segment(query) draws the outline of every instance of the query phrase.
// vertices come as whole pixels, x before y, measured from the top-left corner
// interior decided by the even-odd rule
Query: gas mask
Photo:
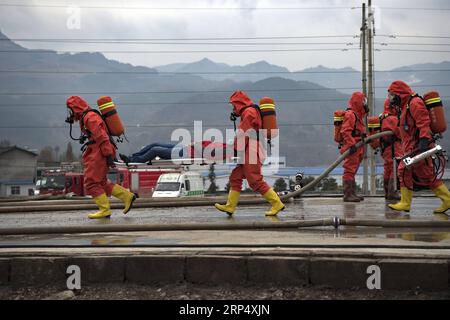
[[[388,95],[389,103],[390,107],[395,110],[396,110],[399,115],[401,111],[401,109],[400,111],[401,105],[401,100],[400,96],[397,95],[393,93],[389,93]]]
[[[67,117],[65,121],[66,123],[73,124],[74,122],[74,114],[71,108],[69,107],[67,107],[67,111],[68,113]]]
[[[369,108],[367,98],[364,98],[363,105],[366,115],[367,114],[369,113]]]
[[[230,115],[230,120],[234,122],[235,121],[236,121],[239,116],[235,111],[234,105],[230,103],[231,108],[232,106],[232,111]]]
[[[401,100],[400,96],[397,95],[392,93],[389,93],[388,96],[389,102],[391,107],[400,107],[401,103]]]

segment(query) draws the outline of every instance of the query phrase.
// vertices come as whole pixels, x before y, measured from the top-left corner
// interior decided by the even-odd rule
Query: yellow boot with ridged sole
[[[441,186],[437,188],[432,190],[435,194],[436,196],[442,200],[442,204],[440,208],[435,209],[433,213],[438,214],[442,214],[446,213],[446,211],[450,209],[450,193],[448,189],[445,184],[442,184]]]
[[[240,192],[234,191],[235,190],[230,190],[227,201],[226,205],[222,205],[217,203],[215,204],[215,208],[221,211],[226,213],[231,216],[235,211],[240,197]]]
[[[110,217],[112,213],[110,209],[110,205],[109,200],[105,193],[99,196],[94,198],[95,203],[96,203],[100,210],[100,211],[97,212],[93,214],[89,214],[87,218],[94,219],[108,218]]]
[[[281,202],[281,200],[275,191],[272,188],[262,196],[272,205],[271,211],[265,212],[266,217],[267,216],[274,216],[278,214],[278,212],[279,212],[285,209],[285,205]]]
[[[395,204],[389,204],[388,207],[394,210],[398,211],[402,211],[409,212],[411,208],[412,199],[413,195],[413,191],[405,187],[401,187],[400,191],[401,193],[401,201]]]
[[[125,214],[131,209],[133,202],[137,199],[137,195],[117,184],[115,184],[112,190],[112,195],[117,198],[121,200],[124,204],[125,206],[123,212]]]

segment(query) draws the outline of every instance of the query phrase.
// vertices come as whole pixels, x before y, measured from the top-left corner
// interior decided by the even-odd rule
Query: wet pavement
[[[322,219],[336,216],[342,218],[375,219],[448,220],[448,215],[432,215],[432,209],[440,205],[440,200],[432,197],[418,197],[413,199],[413,209],[409,214],[396,212],[389,209],[383,198],[367,198],[361,203],[343,203],[341,198],[305,198],[286,205],[286,209],[275,218],[264,217],[264,212],[268,209],[268,205],[241,206],[231,218],[211,207],[161,208],[134,209],[124,216],[120,210],[114,210],[110,219],[90,220],[86,217],[91,211],[73,211],[14,213],[0,215],[0,227],[5,228],[51,226],[81,226],[111,224],[157,224],[180,223],[199,223],[212,222],[229,224],[254,221],[292,221]],[[355,243],[360,245],[376,243],[380,245],[434,244],[450,248],[450,229],[384,228],[342,226],[337,230],[331,227],[319,227],[295,230],[273,231],[184,231],[133,233],[56,235],[24,236],[0,236],[0,246],[28,245],[41,246],[138,246],[215,245],[237,244],[260,245],[311,245],[315,244],[330,245],[337,243],[348,245]]]

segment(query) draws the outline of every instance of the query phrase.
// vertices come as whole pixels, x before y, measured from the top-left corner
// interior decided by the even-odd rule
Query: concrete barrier
[[[185,260],[186,260],[184,256],[157,256],[149,256],[127,257],[126,262],[125,281],[133,283],[145,284],[162,283],[175,283],[184,281]]]
[[[450,269],[448,259],[413,259],[409,258],[379,259],[324,257],[263,256],[253,255],[223,255],[219,253],[204,255],[194,253],[190,255],[182,254],[168,255],[163,254],[107,256],[82,256],[72,257],[68,256],[50,257],[0,257],[0,286],[43,286],[47,285],[65,288],[68,275],[67,268],[71,265],[78,265],[81,270],[81,285],[97,283],[117,283],[160,284],[185,282],[212,285],[272,284],[293,286],[302,285],[324,286],[343,289],[354,288],[367,289],[367,280],[371,274],[367,272],[370,265],[379,266],[381,281],[381,290],[413,290],[417,288],[433,291],[448,290]]]
[[[448,278],[449,274],[447,261],[435,261],[415,259],[414,260],[398,259],[387,259],[379,261],[382,277],[382,288],[389,290],[389,289],[412,290],[418,288],[426,290],[444,290],[448,288]]]
[[[241,284],[247,282],[247,259],[243,257],[215,256],[193,256],[187,258],[186,267],[186,281],[194,283],[200,283],[217,285],[222,284]]]

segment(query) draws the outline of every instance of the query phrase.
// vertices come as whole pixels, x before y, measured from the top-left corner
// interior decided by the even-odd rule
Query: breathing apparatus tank
[[[367,121],[368,125],[369,132],[371,135],[380,132],[381,128],[381,124],[380,117],[378,116],[370,116]]]
[[[441,134],[446,131],[446,123],[443,105],[440,97],[438,92],[434,91],[430,91],[425,94],[423,98],[426,106],[429,112],[431,122],[430,127],[434,135],[435,134]]]
[[[106,96],[102,96],[97,100],[97,104],[101,113],[103,118],[107,125],[111,135],[119,137],[125,133],[124,127],[122,122],[117,111],[114,103],[111,98],[112,97]]]
[[[278,130],[276,114],[275,108],[275,104],[273,99],[269,97],[264,97],[260,99],[260,104],[259,106],[262,119],[262,128],[265,129],[266,139],[270,140],[278,135]]]
[[[340,146],[343,142],[343,138],[341,133],[341,129],[343,124],[344,118],[346,111],[344,110],[336,110],[334,113],[334,138],[335,142],[339,144]]]
[[[378,116],[369,116],[367,119],[367,124],[369,132],[369,136],[373,135],[380,132],[381,130],[381,121],[380,117],[382,117],[382,115]],[[377,154],[380,146],[380,141],[381,140],[377,139],[369,143],[371,147],[375,150],[375,154]]]

